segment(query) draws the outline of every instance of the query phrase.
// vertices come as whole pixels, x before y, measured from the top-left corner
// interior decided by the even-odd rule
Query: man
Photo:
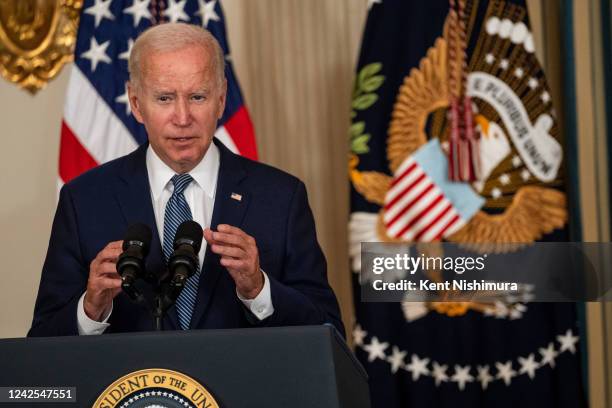
[[[192,277],[164,320],[165,329],[191,329],[320,324],[330,323],[343,333],[337,301],[327,281],[325,260],[317,241],[312,214],[308,205],[305,188],[299,180],[278,170],[233,154],[213,136],[225,105],[226,86],[223,52],[213,36],[204,29],[186,24],[162,24],[149,29],[135,41],[129,62],[130,80],[128,91],[133,115],[147,129],[149,142],[132,153],[94,169],[65,185],[61,191],[29,336],[71,335],[153,330],[153,319],[145,308],[132,302],[122,290],[115,263],[122,250],[122,237],[129,225],[140,221],[152,227],[154,235],[146,264],[147,270],[159,273],[164,269],[178,224],[187,219],[193,219],[205,227],[198,272]]]

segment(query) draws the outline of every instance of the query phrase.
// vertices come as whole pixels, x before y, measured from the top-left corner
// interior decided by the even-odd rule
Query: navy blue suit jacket
[[[191,328],[197,329],[319,324],[330,323],[344,334],[337,301],[327,281],[326,261],[317,241],[313,217],[308,204],[305,186],[298,179],[279,170],[235,155],[215,139],[220,151],[220,166],[211,225],[214,230],[220,223],[237,226],[256,239],[262,268],[269,276],[274,314],[260,322],[248,311],[236,296],[235,285],[229,274],[219,263],[219,257],[207,250],[204,261]],[[30,336],[77,335],[77,303],[86,288],[90,263],[109,242],[122,239],[129,225],[140,221],[149,225],[154,233],[146,265],[148,271],[160,271],[165,267],[152,204],[145,161],[147,144],[128,155],[93,169],[65,185],[61,191],[39,289]],[[123,292],[115,298],[107,332],[122,332],[154,330],[153,319],[145,308],[130,301]],[[164,329],[179,329],[178,318],[173,305],[164,321]],[[241,195],[241,201],[230,198],[232,192]]]

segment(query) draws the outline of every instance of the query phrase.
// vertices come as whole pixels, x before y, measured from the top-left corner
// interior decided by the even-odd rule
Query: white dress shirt
[[[185,198],[191,210],[193,220],[197,222],[204,227],[209,227],[211,222],[220,163],[219,150],[212,142],[205,155],[198,165],[189,173],[194,180],[184,191]],[[176,173],[161,160],[150,145],[146,153],[146,164],[153,207],[158,233],[162,243],[163,239],[165,207],[172,194],[174,186],[170,180]],[[258,319],[262,320],[270,316],[274,311],[271,298],[270,285],[267,275],[263,272],[264,284],[262,291],[253,299],[244,299],[236,292],[237,297]],[[112,312],[112,304],[101,323],[91,319],[85,313],[83,304],[85,293],[80,298],[77,310],[77,320],[79,335],[101,334],[109,325],[108,320]],[[200,268],[202,267],[207,244],[204,239],[199,254]],[[204,269],[201,273],[207,273]]]

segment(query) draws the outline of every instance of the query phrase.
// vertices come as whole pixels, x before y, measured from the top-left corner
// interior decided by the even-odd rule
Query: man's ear
[[[127,86],[128,92],[128,96],[131,109],[132,113],[137,121],[142,124],[144,123],[143,120],[142,113],[140,110],[139,96],[134,85],[129,81]]]
[[[221,119],[223,115],[225,108],[227,93],[227,81],[225,78],[223,81],[220,98],[220,105],[218,115],[218,119]]]

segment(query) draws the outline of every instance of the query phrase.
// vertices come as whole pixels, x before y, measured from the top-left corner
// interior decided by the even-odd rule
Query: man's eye
[[[192,98],[195,101],[204,101],[206,99],[204,95],[193,95]]]
[[[168,102],[172,99],[168,96],[159,96],[158,99],[159,102]]]

